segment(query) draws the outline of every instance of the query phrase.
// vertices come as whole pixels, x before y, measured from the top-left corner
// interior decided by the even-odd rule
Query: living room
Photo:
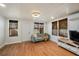
[[[78,9],[79,3],[2,3],[4,4],[0,4],[0,34],[1,32],[0,37],[0,53],[1,53],[0,55],[5,56],[11,56],[9,55],[14,56],[18,56],[16,55],[23,56],[55,56],[53,55],[58,56],[64,56],[62,55],[66,56],[79,55],[79,42],[78,44],[79,40],[79,22],[78,24],[79,20],[79,7]],[[62,53],[65,52],[67,53]],[[14,51],[11,51],[12,50]]]

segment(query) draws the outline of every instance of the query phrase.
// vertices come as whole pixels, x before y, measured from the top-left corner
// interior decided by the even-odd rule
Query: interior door
[[[23,21],[22,22],[22,41],[26,41],[30,40],[30,39],[29,33],[30,35],[29,31],[30,33],[29,26],[29,22]]]

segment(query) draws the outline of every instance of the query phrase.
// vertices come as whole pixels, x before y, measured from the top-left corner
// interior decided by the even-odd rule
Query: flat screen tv
[[[74,41],[79,42],[79,32],[70,30],[69,34],[70,32],[70,39]]]

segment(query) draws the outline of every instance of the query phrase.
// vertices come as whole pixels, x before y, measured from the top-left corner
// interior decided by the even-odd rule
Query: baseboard
[[[58,43],[58,42],[50,39],[50,41],[57,43]]]
[[[23,41],[19,41],[15,42],[10,42],[8,44],[8,42],[4,44],[7,45],[17,43],[21,43]]]
[[[5,44],[0,46],[0,49],[6,46],[7,45],[19,43],[26,42],[30,42],[31,40],[27,41],[19,41],[15,42],[5,43]]]
[[[4,47],[6,45],[4,44],[0,46],[0,49]]]
[[[5,43],[5,45],[13,44],[18,43],[27,42],[25,41],[17,41],[15,42]],[[29,41],[31,41],[30,39]]]

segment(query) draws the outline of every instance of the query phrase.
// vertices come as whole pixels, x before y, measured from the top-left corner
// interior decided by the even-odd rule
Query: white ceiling
[[[40,15],[39,19],[43,19],[46,20],[50,19],[51,16],[55,17],[53,18],[61,17],[65,16],[71,13],[73,13],[79,11],[79,4],[77,3],[73,4],[75,3],[70,4],[72,3],[67,4],[69,3],[6,3],[4,4],[8,7],[2,8],[4,7],[0,7],[0,15],[1,15],[8,18],[18,18],[23,19],[30,20],[34,19],[32,17],[32,12],[33,10],[37,10],[40,11]]]

